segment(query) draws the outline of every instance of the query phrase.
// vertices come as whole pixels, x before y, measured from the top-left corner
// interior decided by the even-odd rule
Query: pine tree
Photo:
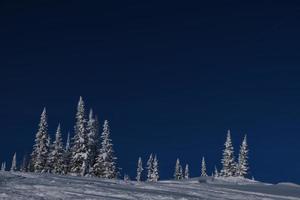
[[[182,165],[181,167],[179,158],[177,158],[175,168],[174,174],[174,178],[175,180],[179,180],[183,178]]]
[[[139,158],[138,161],[137,174],[136,179],[139,183],[140,182],[142,177],[142,173],[144,169],[143,168],[142,160],[140,156]]]
[[[208,176],[206,170],[206,164],[205,159],[206,158],[202,157],[202,161],[201,174],[202,177]]]
[[[248,154],[249,152],[247,142],[247,136],[245,135],[244,139],[240,148],[239,156],[238,158],[238,162],[237,166],[236,175],[241,177],[245,177],[248,173],[249,168],[248,163]]]
[[[151,153],[150,156],[147,162],[147,171],[148,169],[147,177],[147,181],[151,182],[152,181],[153,167],[153,156]]]
[[[189,166],[187,163],[185,167],[184,177],[185,179],[189,179],[190,176],[189,171]]]
[[[151,178],[152,176],[152,181],[155,182],[157,182],[159,179],[159,168],[157,156],[155,155],[153,162],[153,170],[152,174]]]
[[[124,174],[124,178],[123,178],[125,182],[131,181],[130,180],[130,178],[128,174]]]
[[[117,178],[118,174],[117,166],[116,165],[117,157],[115,157],[113,147],[112,141],[110,138],[110,132],[109,123],[106,119],[103,126],[103,131],[101,135],[102,142],[101,144],[101,148],[97,157],[96,162],[93,168],[93,174],[107,179],[112,179]]]
[[[60,123],[57,128],[56,134],[55,137],[55,141],[53,142],[52,149],[50,156],[50,162],[52,163],[52,167],[51,172],[55,174],[61,174],[63,173],[64,165],[64,158],[63,156],[64,152],[62,140],[61,129]]]
[[[64,159],[63,166],[63,174],[68,174],[70,171],[70,160],[71,156],[70,147],[70,133],[68,132],[67,140],[66,143],[63,155],[63,161]]]
[[[217,167],[215,165],[214,172],[214,177],[218,177],[219,175],[219,173]]]
[[[70,169],[71,173],[75,175],[85,175],[88,162],[89,155],[88,154],[88,141],[86,124],[85,109],[84,102],[82,98],[83,97],[80,97],[77,109],[76,120],[75,129],[75,133],[71,150],[71,154]]]
[[[30,170],[36,172],[42,172],[45,168],[47,160],[49,150],[47,145],[48,133],[48,127],[47,120],[46,109],[44,108],[43,112],[42,112],[40,121],[39,126],[38,132],[36,134],[35,143],[33,147],[33,151],[31,155],[31,157]]]
[[[10,171],[17,171],[17,164],[16,157],[16,153],[14,153],[13,157]]]
[[[234,152],[231,139],[230,130],[228,130],[227,137],[225,144],[225,148],[223,152],[223,156],[222,161],[223,169],[221,170],[221,174],[222,176],[227,177],[234,176],[235,174],[236,169],[236,165],[234,159]]]
[[[89,160],[89,164],[90,168],[95,164],[96,156],[97,158],[97,153],[99,146],[99,127],[97,118],[94,118],[93,111],[91,108],[89,115],[89,119],[87,124],[88,138],[88,144]],[[93,170],[91,169],[90,169],[91,171]]]
[[[27,154],[24,154],[22,161],[22,163],[20,167],[20,171],[23,172],[27,172],[27,164],[28,166]]]
[[[1,171],[6,171],[6,162],[2,162],[1,169]]]

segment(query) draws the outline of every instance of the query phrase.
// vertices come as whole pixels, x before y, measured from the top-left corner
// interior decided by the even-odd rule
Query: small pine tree
[[[147,162],[147,171],[148,169],[147,177],[147,181],[151,182],[152,181],[153,167],[153,156],[151,153],[150,156]]]
[[[245,135],[244,139],[240,148],[240,150],[239,154],[237,167],[236,171],[236,175],[241,177],[245,177],[248,173],[249,168],[248,163],[248,154],[249,152],[247,142],[247,136]]]
[[[152,176],[152,181],[155,182],[157,182],[159,179],[159,168],[157,156],[155,155],[153,162],[153,170],[152,174],[151,178]]]
[[[118,172],[116,164],[117,158],[114,154],[113,146],[112,141],[110,137],[110,130],[109,123],[106,119],[103,126],[103,131],[101,135],[102,142],[101,145],[101,149],[99,150],[99,154],[97,157],[96,162],[93,167],[93,174],[100,177],[108,179],[112,179],[117,178],[118,174]]]
[[[40,121],[39,126],[38,132],[36,134],[35,143],[33,147],[33,150],[31,155],[30,170],[36,172],[41,172],[45,169],[47,161],[48,154],[49,150],[47,145],[48,135],[48,126],[47,119],[46,108],[44,108],[43,112],[42,112]]]
[[[189,166],[187,163],[185,167],[184,177],[185,179],[189,179],[190,176],[189,171]]]
[[[201,167],[202,165],[201,170],[201,176],[203,177],[208,176],[206,170],[206,164],[205,159],[206,158],[202,157],[202,163]]]
[[[16,157],[16,153],[14,153],[13,157],[10,171],[17,171],[17,164]]]
[[[181,167],[179,158],[177,158],[175,168],[174,175],[174,179],[177,180],[181,180],[183,178],[182,165]]]
[[[22,163],[20,167],[20,171],[23,172],[27,172],[28,161],[27,158],[27,154],[24,154],[22,161]]]
[[[52,149],[50,156],[50,162],[52,163],[52,167],[51,172],[55,174],[61,174],[63,173],[64,165],[64,158],[63,156],[64,152],[62,140],[61,129],[60,123],[57,128],[56,134],[55,137],[55,141],[53,142]]]
[[[144,169],[143,168],[142,160],[140,156],[139,158],[138,161],[137,174],[136,179],[139,183],[141,181],[142,177],[142,173]]]
[[[70,172],[75,175],[85,175],[86,171],[86,165],[89,157],[88,153],[88,146],[87,148],[88,143],[87,132],[86,123],[87,121],[85,115],[85,106],[82,97],[80,97],[77,108],[76,120],[75,129],[75,133],[71,150],[71,151]]]
[[[124,178],[123,178],[125,182],[131,181],[130,180],[130,178],[128,174],[124,174]]]
[[[222,161],[223,168],[221,171],[221,175],[225,177],[227,177],[234,176],[235,174],[236,169],[236,165],[234,159],[234,152],[232,144],[230,130],[228,130],[227,137],[225,144],[225,148],[223,152],[223,156]]]
[[[218,177],[219,175],[219,173],[217,167],[215,165],[214,172],[214,177]]]
[[[2,162],[1,169],[1,171],[6,171],[6,162]]]

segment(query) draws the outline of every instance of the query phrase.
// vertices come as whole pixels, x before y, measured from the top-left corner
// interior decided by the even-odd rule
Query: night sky
[[[145,164],[150,153],[156,153],[160,161],[161,178],[172,178],[176,158],[180,157],[182,164],[189,163],[192,176],[199,176],[202,156],[206,157],[208,170],[210,174],[215,164],[219,167],[227,130],[231,128],[234,147],[237,152],[244,135],[248,134],[251,173],[256,179],[269,182],[287,181],[300,183],[300,4],[291,4],[273,1],[262,1],[258,4],[241,1],[199,1],[192,2],[184,1],[95,1],[25,1],[1,0],[0,8],[0,160],[10,161],[15,150],[20,158],[25,152],[30,154],[43,106],[47,107],[49,122],[49,130],[53,137],[58,123],[62,124],[65,138],[68,131],[73,132],[77,102],[82,95],[88,108],[92,107],[102,123],[104,119],[110,120],[112,139],[122,172],[134,177],[138,156],[142,156]]]

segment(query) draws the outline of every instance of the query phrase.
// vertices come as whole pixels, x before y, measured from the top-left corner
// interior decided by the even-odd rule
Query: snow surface
[[[208,179],[207,183],[199,183],[198,178],[180,181],[162,181],[155,183],[138,183],[134,181],[125,182],[120,180],[106,180],[95,178],[64,176],[45,174],[22,173],[16,172],[0,172],[0,199],[26,200],[35,199],[43,200],[50,199],[88,199],[123,200],[123,199],[134,200],[199,200],[203,199],[208,200],[300,200],[300,186],[289,183],[278,184],[276,185],[266,184],[254,181],[242,179],[226,179],[222,178],[212,179]]]

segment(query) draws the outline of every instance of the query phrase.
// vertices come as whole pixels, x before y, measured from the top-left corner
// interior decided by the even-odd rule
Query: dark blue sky
[[[0,6],[0,123],[1,127],[0,160],[9,160],[15,150],[20,155],[31,150],[40,114],[45,105],[48,109],[50,130],[53,135],[59,121],[65,133],[73,128],[76,105],[80,95],[84,97],[88,108],[92,107],[102,121],[107,118],[111,122],[112,136],[120,165],[124,172],[134,176],[138,156],[142,156],[145,160],[151,152],[158,153],[162,178],[171,178],[177,156],[190,164],[192,176],[199,176],[201,157],[205,155],[210,172],[215,164],[220,167],[220,160],[227,129],[231,129],[234,145],[237,150],[244,134],[248,134],[250,149],[250,159],[251,175],[260,180],[271,182],[288,181],[300,183],[300,23],[300,4],[279,3],[275,1],[265,1],[246,3],[241,1],[187,2],[180,2],[103,1],[29,1],[21,2],[2,0]]]

